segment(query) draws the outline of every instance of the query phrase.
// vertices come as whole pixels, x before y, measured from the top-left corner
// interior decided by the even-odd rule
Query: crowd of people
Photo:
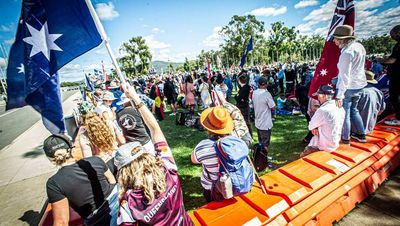
[[[389,34],[397,43],[389,57],[382,59],[368,57],[364,48],[353,35],[352,26],[338,26],[333,35],[335,43],[341,50],[338,66],[336,89],[331,85],[322,85],[312,97],[308,97],[314,67],[313,63],[288,63],[256,67],[246,70],[226,70],[207,73],[197,72],[140,77],[123,84],[116,80],[100,85],[92,92],[85,92],[86,100],[79,103],[79,128],[77,139],[83,157],[79,160],[71,154],[73,145],[69,137],[61,134],[51,136],[44,141],[44,148],[47,158],[60,169],[47,181],[47,195],[52,207],[55,224],[68,225],[70,206],[84,219],[84,225],[193,225],[185,210],[178,172],[171,150],[158,122],[164,120],[167,107],[171,110],[170,117],[179,114],[178,109],[183,107],[193,118],[200,112],[199,122],[209,136],[193,148],[191,159],[192,163],[203,165],[199,183],[203,186],[204,199],[208,202],[221,199],[214,189],[221,176],[221,160],[216,151],[216,144],[231,138],[241,147],[251,148],[253,144],[252,119],[258,136],[258,145],[268,154],[275,115],[296,114],[307,118],[309,134],[302,140],[308,144],[301,156],[301,158],[316,151],[333,151],[341,144],[349,145],[351,141],[366,142],[366,135],[371,132],[378,120],[392,113],[396,114],[394,119],[385,121],[388,125],[400,126],[399,74],[400,70],[400,26],[395,26]],[[268,164],[268,168],[275,168],[274,164]],[[252,164],[243,164],[248,168]]]

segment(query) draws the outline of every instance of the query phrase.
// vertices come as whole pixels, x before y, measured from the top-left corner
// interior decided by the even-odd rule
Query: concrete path
[[[44,154],[42,148],[42,143],[50,134],[43,125],[41,120],[40,120],[23,133],[9,145],[0,151],[0,225],[37,225],[38,221],[39,213],[46,199],[45,185],[47,180],[57,169],[52,165]],[[71,109],[77,105],[76,99],[80,97],[79,92],[70,97],[63,103],[64,115],[71,115]]]

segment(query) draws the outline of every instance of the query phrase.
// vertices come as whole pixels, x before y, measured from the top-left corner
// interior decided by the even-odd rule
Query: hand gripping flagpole
[[[85,0],[86,3],[93,19],[97,29],[99,32],[108,52],[118,75],[121,81],[121,82],[126,83],[126,80],[124,76],[121,71],[117,61],[113,53],[109,43],[109,40],[106,34],[103,26],[90,0]]]

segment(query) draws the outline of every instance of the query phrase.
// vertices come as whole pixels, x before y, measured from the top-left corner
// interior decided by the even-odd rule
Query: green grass
[[[207,138],[207,134],[196,129],[180,126],[175,124],[175,116],[168,116],[169,112],[166,112],[165,120],[161,121],[160,125],[172,150],[178,169],[181,180],[185,206],[187,211],[195,209],[206,204],[202,192],[203,190],[200,183],[201,169],[201,165],[195,165],[191,163],[191,153],[196,145],[203,139]],[[307,132],[306,128],[307,124],[306,119],[298,116],[277,116],[272,131],[271,141],[269,155],[273,158],[272,162],[278,166],[282,166],[293,161],[298,159],[305,146],[302,140],[305,136]],[[253,122],[253,135],[254,143],[257,143],[257,133]],[[267,169],[258,175],[262,175],[271,171]]]

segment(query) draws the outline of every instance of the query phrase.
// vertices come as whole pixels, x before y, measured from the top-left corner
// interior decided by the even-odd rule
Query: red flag
[[[332,84],[332,79],[338,75],[338,71],[337,64],[339,59],[340,53],[340,49],[334,44],[332,35],[334,32],[337,26],[344,25],[351,25],[354,29],[354,25],[355,13],[354,4],[353,0],[338,0],[334,13],[323,50],[318,64],[317,64],[313,79],[312,78],[310,89],[308,94],[310,96],[318,90],[319,86],[327,84]]]

